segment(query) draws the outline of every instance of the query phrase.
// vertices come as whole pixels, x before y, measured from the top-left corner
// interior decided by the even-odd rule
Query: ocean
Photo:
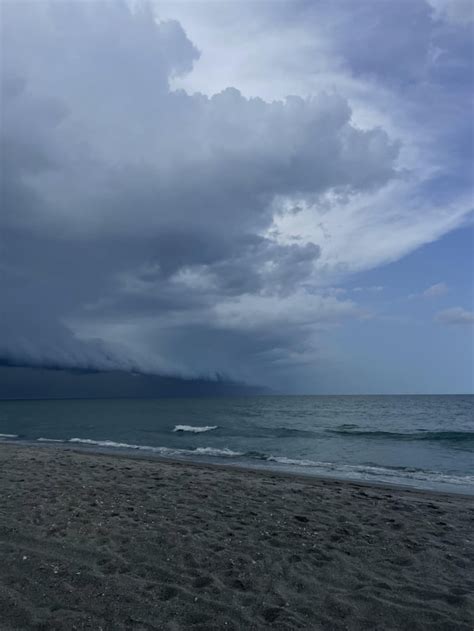
[[[4,401],[0,401],[0,438],[1,442],[63,444],[85,449],[114,451],[206,462],[224,463],[239,466],[269,469],[311,475],[403,485],[412,487],[474,494],[474,395],[430,396],[268,396],[233,398],[205,398]]]

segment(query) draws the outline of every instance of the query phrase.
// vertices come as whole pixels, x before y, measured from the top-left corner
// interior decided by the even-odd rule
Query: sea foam
[[[176,425],[173,430],[173,432],[184,432],[201,433],[210,431],[214,430],[218,428],[218,426],[198,426],[180,425]]]
[[[329,467],[333,465],[327,462],[323,462],[315,461],[304,459],[293,459],[282,456],[269,456],[265,459],[270,462],[275,462],[281,464],[294,466],[309,467]]]
[[[187,449],[164,447],[160,446],[140,445],[124,443],[107,440],[97,440],[78,438],[70,438],[68,442],[107,448],[113,448],[144,451],[171,457],[201,455],[205,456],[224,457],[239,457],[245,454],[233,451],[227,448],[220,449],[209,447],[202,447],[194,449]]]
[[[365,480],[378,479],[400,483],[420,482],[470,486],[474,484],[474,475],[456,475],[408,467],[397,467],[369,465],[355,465],[315,461],[304,459],[293,459],[282,456],[267,456],[266,461],[293,467],[310,467],[316,470],[321,475],[342,476],[349,479],[360,479]]]
[[[18,435],[14,434],[0,433],[0,439],[15,439],[19,437]]]

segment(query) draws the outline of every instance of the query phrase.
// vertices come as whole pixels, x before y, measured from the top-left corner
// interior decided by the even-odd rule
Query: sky
[[[1,57],[0,363],[85,369],[118,370],[190,377],[219,375],[289,393],[462,393],[474,391],[473,60],[474,5],[468,0],[373,0],[241,2],[1,1]]]

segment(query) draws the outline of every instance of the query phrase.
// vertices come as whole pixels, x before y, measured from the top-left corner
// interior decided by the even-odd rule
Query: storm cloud
[[[219,371],[236,378],[267,382],[284,367],[316,361],[322,333],[346,319],[367,316],[360,306],[325,289],[327,270],[342,271],[321,234],[299,225],[310,214],[324,216],[338,199],[351,217],[367,197],[383,199],[390,187],[407,186],[407,171],[400,166],[400,139],[380,125],[355,125],[350,101],[338,90],[319,91],[312,96],[271,100],[245,96],[232,86],[211,95],[175,89],[175,81],[191,73],[200,56],[199,42],[191,42],[180,22],[160,19],[160,10],[149,4],[130,5],[124,2],[7,3],[2,3],[2,120],[1,261],[2,327],[0,355],[15,364],[134,370],[161,374],[204,375]],[[353,55],[354,72],[378,72],[376,57],[371,57],[373,66]],[[380,254],[372,248],[373,264],[380,262]]]

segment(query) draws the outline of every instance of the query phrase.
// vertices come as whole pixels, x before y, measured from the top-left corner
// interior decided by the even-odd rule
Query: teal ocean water
[[[62,443],[84,449],[107,450],[199,461],[223,462],[234,465],[288,471],[312,475],[399,484],[422,488],[474,493],[474,395],[447,396],[271,396],[235,398],[130,400],[113,399],[91,400],[0,401],[0,440],[7,442]]]

